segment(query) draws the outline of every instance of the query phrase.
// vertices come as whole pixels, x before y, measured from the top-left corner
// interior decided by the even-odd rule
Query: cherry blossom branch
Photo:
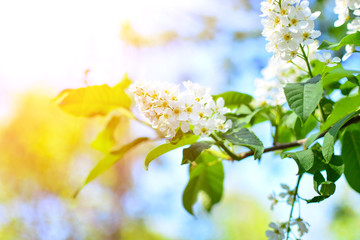
[[[300,146],[304,144],[308,139],[309,138],[305,138],[300,140],[288,143],[278,144],[272,146],[267,148],[265,148],[264,153],[271,152],[273,151],[286,149],[292,147]],[[248,152],[244,152],[237,155],[237,158],[233,158],[233,160],[237,160],[239,161],[250,156],[253,156],[255,152],[251,151],[246,151]],[[360,114],[354,117],[342,126],[341,129],[345,128],[350,125],[356,123],[360,122]],[[329,130],[329,129],[320,134],[315,140],[316,140],[323,137]]]

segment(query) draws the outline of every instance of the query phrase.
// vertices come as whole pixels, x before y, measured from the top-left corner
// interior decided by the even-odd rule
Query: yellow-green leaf
[[[105,84],[101,85],[69,90],[64,94],[67,94],[59,104],[60,108],[64,111],[72,115],[82,117],[91,117],[99,115],[105,115],[113,110],[122,108],[127,109],[131,106],[131,100],[121,87],[110,87]]]

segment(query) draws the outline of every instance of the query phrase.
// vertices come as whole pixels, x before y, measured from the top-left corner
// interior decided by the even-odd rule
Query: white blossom
[[[130,87],[130,91],[134,94],[136,105],[153,128],[157,129],[166,137],[174,137],[178,129],[181,129],[184,133],[188,132],[192,129],[193,133],[197,135],[206,136],[210,135],[214,130],[224,132],[231,128],[232,124],[231,120],[226,120],[224,114],[230,111],[225,106],[224,99],[220,98],[215,102],[209,93],[210,90],[198,84],[188,81],[183,83],[185,91],[180,92],[180,85],[157,83],[147,83],[139,82],[135,83]]]
[[[275,205],[279,202],[277,198],[275,193],[274,192],[268,196],[268,198],[271,202],[271,204],[270,209],[273,210]]]
[[[358,0],[336,0],[335,2],[336,6],[335,4],[334,12],[338,15],[338,19],[335,21],[334,26],[336,27],[340,26],[350,19],[350,10],[356,17],[350,22],[349,22],[347,26],[348,30],[348,34],[354,33],[358,31],[360,31],[360,1]]]
[[[324,62],[326,66],[331,67],[333,67],[337,65],[341,60],[339,57],[336,57],[332,58],[331,53],[327,52],[325,52],[325,54],[324,52],[322,56],[320,53],[316,53],[316,57],[319,61]]]
[[[289,225],[296,225],[298,226],[298,230],[300,237],[304,235],[306,233],[308,233],[308,228],[310,225],[310,224],[304,221],[300,217],[296,219]]]
[[[273,229],[271,230],[267,230],[266,233],[265,233],[269,240],[281,240],[285,238],[285,234],[284,232],[285,230],[282,224],[279,225],[273,222],[272,222],[268,225]]]
[[[262,2],[261,7],[262,15],[262,23],[264,27],[262,34],[269,42],[266,46],[266,50],[274,53],[274,58],[280,58],[283,60],[289,61],[295,58],[299,49],[300,44],[307,45],[311,44],[316,38],[320,36],[320,31],[314,30],[314,21],[320,14],[320,12],[312,13],[307,0],[286,0],[280,1],[271,0]]]
[[[307,68],[305,61],[300,58],[295,58],[291,61],[294,63],[289,62],[285,62],[280,59],[274,58],[269,58],[268,65],[261,71],[263,78],[255,79],[255,90],[254,95],[259,103],[265,102],[271,105],[283,105],[286,101],[285,95],[283,91],[283,87],[288,83],[293,83],[297,82],[300,76],[306,73],[302,70]],[[315,56],[315,53],[318,47],[318,40],[305,47],[305,49],[308,53],[308,58],[312,60]],[[296,50],[295,54],[296,56],[298,52]],[[297,65],[298,67],[294,66]]]
[[[345,46],[345,50],[346,52],[342,58],[342,61],[346,61],[356,50],[355,49],[355,45],[354,45],[350,44],[352,45],[347,45]]]

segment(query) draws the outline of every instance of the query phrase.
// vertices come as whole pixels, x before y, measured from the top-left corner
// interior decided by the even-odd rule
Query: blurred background
[[[182,207],[181,198],[188,179],[188,168],[181,165],[181,150],[169,153],[152,164],[148,172],[143,169],[142,162],[149,146],[138,148],[97,179],[85,187],[75,200],[72,195],[103,155],[89,146],[109,119],[98,117],[89,119],[73,117],[61,111],[52,100],[61,90],[105,83],[114,86],[126,72],[133,81],[153,81],[178,82],[189,80],[211,87],[214,94],[232,89],[253,95],[255,78],[261,77],[261,72],[271,55],[265,51],[265,40],[261,35],[260,0],[183,0],[179,1],[153,0],[56,1],[42,0],[24,0],[10,1],[0,0],[0,239],[130,239],[251,239],[265,239],[265,232],[270,221],[285,220],[290,209],[285,205],[277,206],[272,213],[267,196],[274,191],[281,192],[280,183],[296,184],[297,165],[289,159],[283,160],[271,153],[263,156],[260,164],[250,158],[240,163],[225,163],[225,190],[222,202],[215,207],[210,215],[197,209],[197,219],[189,215]],[[360,196],[350,189],[342,178],[334,196],[320,204],[301,205],[302,218],[311,225],[310,233],[302,239],[360,239]],[[313,10],[323,10],[318,27],[324,36],[333,38],[331,24],[337,17],[333,12],[334,0],[312,2]],[[116,136],[119,143],[124,143],[135,135],[145,134],[151,137],[152,132],[143,131],[140,127],[123,119]],[[267,146],[271,144],[269,124],[260,124],[254,130]],[[309,198],[315,195],[310,175],[303,178],[300,195]]]

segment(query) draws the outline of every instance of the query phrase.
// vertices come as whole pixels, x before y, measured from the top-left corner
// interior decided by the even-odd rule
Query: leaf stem
[[[212,133],[211,135],[210,133],[210,137],[214,139],[217,145],[221,148],[230,156],[231,160],[240,160],[238,155],[237,155],[230,150],[216,135]]]
[[[300,48],[304,57],[304,62],[305,60],[308,69],[308,73],[311,78],[313,78],[313,74],[312,73],[311,68],[308,57],[305,52],[304,48],[300,43]]]
[[[286,240],[288,240],[290,231],[291,230],[290,225],[292,218],[294,208],[297,197],[298,191],[299,186],[301,178],[302,178],[303,174],[300,174],[298,177],[298,178],[294,194],[294,198],[292,200],[292,204],[289,217],[287,229],[287,233]]]

